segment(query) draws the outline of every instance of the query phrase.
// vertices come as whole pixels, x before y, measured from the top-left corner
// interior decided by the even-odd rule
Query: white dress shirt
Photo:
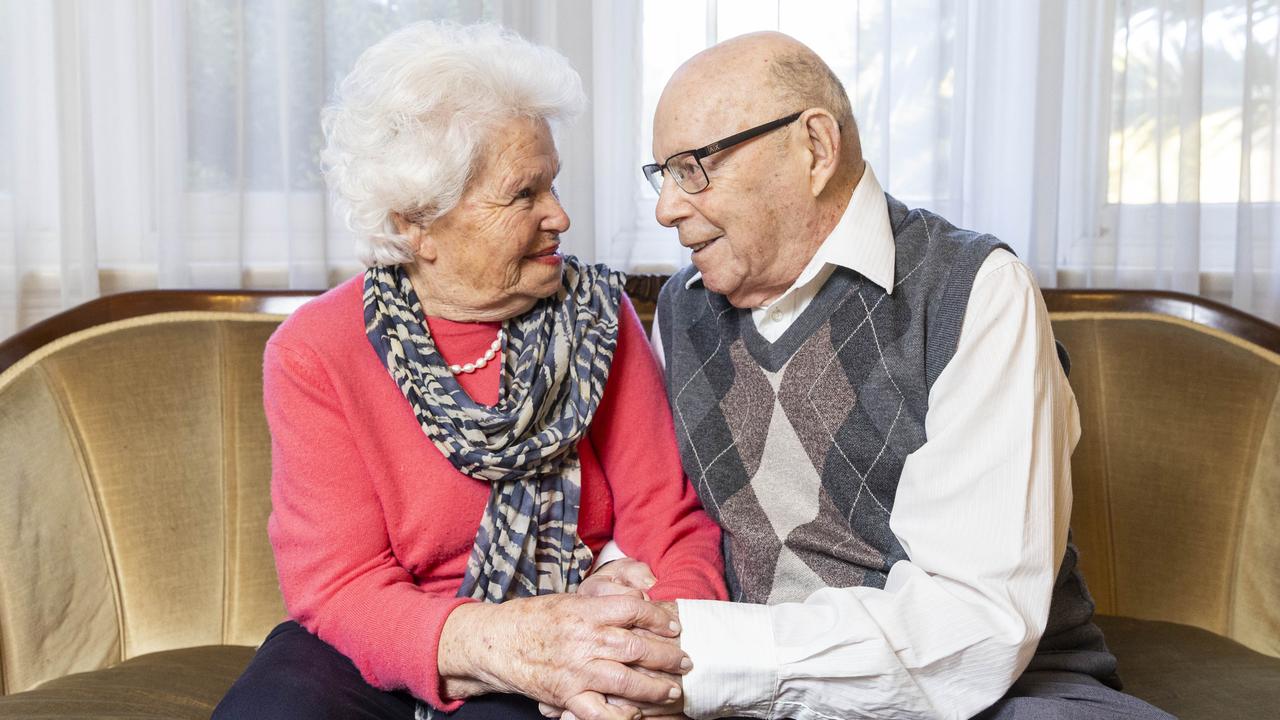
[[[1000,698],[1026,667],[1045,627],[1054,579],[1064,553],[1071,506],[1070,457],[1080,434],[1075,398],[1059,364],[1047,312],[1031,271],[1008,251],[995,250],[976,274],[955,355],[931,388],[925,422],[927,442],[905,459],[889,525],[909,558],[893,565],[884,588],[826,588],[799,602],[771,606],[681,599],[682,645],[695,667],[684,679],[685,713],[695,718],[742,716],[769,718],[968,718]],[[894,275],[894,243],[885,196],[869,165],[842,219],[791,288],[772,303],[751,312],[763,337],[775,341],[810,304],[835,266],[850,268],[891,293]],[[662,348],[656,321],[652,338],[661,362]]]

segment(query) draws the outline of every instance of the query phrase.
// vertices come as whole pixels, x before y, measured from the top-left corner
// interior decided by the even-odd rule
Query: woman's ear
[[[437,250],[430,234],[419,224],[410,221],[402,213],[392,212],[391,218],[397,233],[407,238],[410,245],[410,252],[417,258],[430,262],[436,260]]]
[[[802,118],[810,159],[809,175],[812,196],[816,197],[821,194],[838,169],[841,146],[840,128],[838,123],[831,113],[821,108],[815,108],[805,112]]]

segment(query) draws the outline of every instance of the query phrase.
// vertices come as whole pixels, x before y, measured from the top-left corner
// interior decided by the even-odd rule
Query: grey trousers
[[[1104,720],[1112,718],[1131,718],[1143,720],[1168,720],[1175,717],[1141,700],[1108,687],[1091,676],[1080,673],[1057,671],[1027,671],[1017,680],[1006,695],[989,708],[976,716],[974,720]]]

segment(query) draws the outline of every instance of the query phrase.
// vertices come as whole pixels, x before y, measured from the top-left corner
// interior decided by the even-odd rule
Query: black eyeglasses
[[[663,163],[646,164],[641,168],[644,175],[656,192],[661,193],[664,171],[670,174],[680,189],[689,194],[695,194],[701,192],[709,187],[709,179],[701,163],[701,159],[749,140],[791,123],[802,115],[801,111],[732,135],[698,149],[679,152],[671,156]]]

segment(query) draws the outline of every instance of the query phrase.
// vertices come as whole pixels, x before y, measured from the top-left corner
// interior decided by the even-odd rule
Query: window
[[[1280,6],[1272,0],[1206,0],[1202,3],[1137,0],[1122,3],[913,0],[687,2],[652,0],[643,4],[640,130],[635,165],[650,161],[651,116],[662,85],[681,60],[713,43],[747,31],[779,29],[809,44],[830,64],[849,92],[866,157],[886,190],[907,204],[932,209],[958,225],[996,234],[1029,263],[1043,285],[1157,288],[1204,294],[1275,319],[1280,307],[1280,122]],[[687,261],[668,233],[659,233],[652,218],[654,194],[635,174],[633,191],[636,221],[631,259],[637,266],[668,269]]]
[[[906,203],[931,207],[945,213],[951,203],[954,150],[950,140],[959,107],[953,102],[957,75],[954,59],[959,21],[956,4],[934,0],[898,0],[891,5],[883,0],[761,0],[688,2],[679,0],[648,0],[643,3],[641,104],[635,166],[651,161],[652,115],[666,80],[684,60],[713,43],[749,32],[778,29],[806,43],[822,56],[845,85],[859,123],[864,153],[880,180]],[[630,259],[635,268],[669,270],[686,262],[687,255],[679,247],[672,232],[657,227],[653,212],[657,197],[636,170],[633,190],[637,222]],[[743,128],[725,128],[723,135]]]
[[[1067,266],[1085,269],[1102,261],[1115,265],[1119,276],[1105,281],[1122,284],[1127,274],[1135,284],[1159,285],[1158,269],[1171,262],[1186,278],[1178,289],[1197,291],[1202,275],[1228,275],[1236,271],[1242,230],[1238,223],[1242,212],[1267,217],[1280,196],[1277,174],[1277,107],[1276,64],[1280,9],[1273,3],[1208,0],[1201,16],[1157,2],[1134,2],[1129,14],[1116,13],[1112,37],[1106,201],[1096,238],[1077,239],[1066,259]],[[1269,255],[1269,237],[1256,249],[1262,257]]]

